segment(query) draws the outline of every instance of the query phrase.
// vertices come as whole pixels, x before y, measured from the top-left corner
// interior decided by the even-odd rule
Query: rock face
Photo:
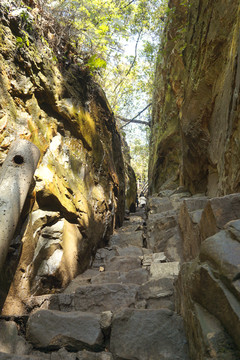
[[[183,325],[183,319],[174,311],[173,284],[177,277],[179,270],[179,263],[168,261],[164,252],[160,253],[155,252],[143,246],[143,211],[138,209],[135,215],[131,214],[122,228],[117,230],[115,234],[111,236],[108,246],[98,250],[91,268],[76,277],[62,293],[34,296],[26,300],[25,311],[19,316],[5,317],[3,330],[13,328],[14,335],[11,340],[6,330],[6,334],[3,338],[4,344],[0,345],[0,358],[22,360],[26,359],[73,360],[82,359],[91,360],[111,360],[115,359],[142,360],[188,360],[188,348]],[[142,242],[137,245],[134,236],[139,240],[140,233]],[[128,243],[125,242],[125,233],[128,233]],[[16,344],[19,344],[19,352],[16,352]]]
[[[23,216],[22,223],[19,228],[10,250],[6,263],[6,270],[1,279],[1,306],[8,292],[4,313],[22,313],[22,300],[31,294],[49,293],[61,288],[88,266],[97,248],[107,241],[115,226],[120,226],[123,220],[125,185],[123,156],[121,150],[121,141],[112,112],[102,90],[94,81],[86,68],[82,68],[72,61],[67,66],[58,63],[46,40],[39,32],[37,17],[32,16],[30,8],[23,6],[19,13],[14,6],[14,2],[10,1],[0,5],[0,15],[1,19],[0,32],[0,156],[3,161],[13,140],[17,137],[28,139],[38,146],[41,152],[41,161],[36,173],[36,185],[34,193],[29,195],[29,201],[33,207],[32,217],[24,224],[29,208]],[[20,254],[21,240],[23,244],[19,263],[16,270],[16,260]],[[9,292],[9,283],[13,279]]]
[[[210,3],[206,0],[192,0],[190,6],[188,1],[173,0],[169,2],[170,9],[167,19],[159,56],[162,60],[157,64],[151,136],[150,173],[150,192],[156,192],[165,186],[183,185],[193,193],[204,192],[211,196],[215,196],[238,192],[240,188],[238,152],[239,154],[239,106],[240,68],[239,25],[240,13],[238,0],[222,2],[221,0]]]
[[[176,302],[177,308],[184,318],[189,341],[191,359],[198,359],[238,359],[240,355],[239,333],[240,329],[240,301],[239,272],[240,268],[239,261],[240,252],[239,213],[237,209],[239,205],[239,193],[222,197],[210,199],[206,202],[202,198],[185,200],[180,211],[180,226],[183,234],[184,256],[186,260],[193,260],[183,264],[176,285]],[[184,228],[184,215],[187,220]],[[194,216],[197,210],[199,215]]]

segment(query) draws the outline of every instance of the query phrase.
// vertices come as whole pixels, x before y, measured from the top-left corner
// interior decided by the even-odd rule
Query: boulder
[[[207,238],[213,235],[220,230],[224,228],[227,223],[232,220],[236,220],[239,218],[240,208],[240,194],[230,194],[232,195],[227,195],[223,197],[209,199],[207,203],[202,214],[201,220],[199,225],[200,229],[200,234],[201,242]]]
[[[130,232],[125,232],[112,235],[110,241],[110,245],[112,246],[116,245],[123,248],[129,246],[135,246],[142,247],[143,245],[143,243],[142,232],[138,231],[134,232],[135,233],[128,231]]]
[[[150,267],[150,273],[153,279],[154,278],[160,279],[165,278],[173,278],[178,276],[179,270],[180,267],[179,262],[168,262],[166,263],[152,263]]]
[[[129,307],[134,305],[136,299],[137,291],[140,286],[133,284],[102,284],[100,285],[87,285],[79,287],[75,292],[74,299],[74,306],[76,310],[85,311],[98,312],[105,311],[109,310],[114,311],[122,307]]]
[[[100,316],[92,313],[74,312],[69,313],[49,310],[39,310],[30,316],[27,325],[27,340],[32,343],[35,348],[46,349],[51,350],[63,347],[76,351],[77,350],[87,349],[100,350],[103,345],[103,334],[100,325]]]
[[[183,322],[181,318],[171,311],[166,309],[158,310],[147,310],[123,309],[123,310],[115,314],[113,318],[112,328],[110,342],[110,350],[116,358],[135,360],[147,360],[151,359],[153,360],[166,359],[170,360],[184,359],[188,359],[186,344],[187,342],[184,333]]]
[[[134,269],[141,268],[141,260],[139,257],[131,256],[115,256],[110,259],[108,263],[106,263],[105,268],[105,270],[110,271],[114,271],[118,270],[122,272],[126,272]]]
[[[10,321],[0,320],[0,352],[9,354],[24,355],[29,354],[31,347],[26,341],[23,337],[18,335],[18,330],[17,325],[14,321]]]

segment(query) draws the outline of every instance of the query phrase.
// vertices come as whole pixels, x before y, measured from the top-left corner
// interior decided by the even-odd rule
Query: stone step
[[[129,231],[131,232],[117,233],[115,233],[115,234],[111,236],[109,244],[111,246],[116,245],[120,247],[133,246],[143,247],[143,236],[142,231],[137,231],[133,232]]]
[[[153,250],[153,252],[164,252],[167,257],[170,261],[183,261],[182,246],[182,239],[179,227],[177,221],[177,215],[175,210],[164,213],[149,214],[147,222],[147,247]]]
[[[166,309],[154,310],[123,309],[113,316],[110,343],[110,350],[113,354],[115,358],[120,359],[157,360],[161,359],[166,360],[185,360],[189,359],[187,351],[187,341],[185,336],[183,322],[182,318],[175,313]]]
[[[172,311],[167,309],[153,310],[144,310],[124,308],[112,314],[111,312],[103,312],[100,314],[79,311],[68,313],[50,310],[40,310],[31,315],[28,320],[26,338],[36,349],[47,352],[55,350],[55,353],[51,353],[50,360],[66,359],[88,359],[111,360],[111,358],[148,360],[169,359],[175,360],[179,359],[183,360],[188,359],[187,348],[187,343],[184,331],[182,318]],[[40,354],[39,352],[35,352],[33,359]],[[92,351],[100,351],[97,356]],[[72,350],[69,354],[67,350]]]
[[[113,246],[105,248],[98,249],[96,253],[95,258],[92,264],[92,268],[94,269],[98,269],[103,266],[112,261],[111,259],[114,257],[118,256],[125,257],[132,256],[138,258],[140,257],[138,256],[142,256],[147,253],[151,253],[151,249],[149,252],[148,250],[141,247],[136,246],[132,246],[120,247],[116,245],[113,245]]]
[[[88,350],[97,351],[104,350],[105,346],[104,341],[104,331],[107,331],[107,328],[111,326],[111,320],[112,314],[93,314],[95,313],[77,311],[71,312],[65,312],[49,310],[39,310],[31,315],[27,323],[26,339],[33,345],[35,349],[40,349],[46,351],[51,351],[65,347],[71,351]]]
[[[137,296],[138,300],[138,304],[144,301],[145,307],[147,309],[156,309],[167,308],[171,310],[175,310],[174,297],[174,278],[163,278],[161,279],[152,279],[148,281],[144,284],[140,286],[138,292]]]
[[[38,356],[30,355],[17,355],[15,352],[15,354],[0,352],[0,360],[51,360],[50,356],[49,356],[45,354],[44,353]]]
[[[178,276],[179,272],[180,266],[179,262],[169,262],[165,263],[152,263],[150,267],[150,273],[152,277],[156,279],[169,278],[175,278]]]
[[[88,311],[98,313],[109,310],[114,311],[122,307],[134,307],[137,300],[137,292],[140,286],[136,284],[104,283],[102,284],[95,284],[83,285],[77,288],[73,294],[57,294],[50,296],[46,300],[46,306],[50,309],[64,311],[68,312],[73,311]]]
[[[149,277],[149,272],[143,268],[133,269],[125,272],[121,271],[96,271],[98,270],[92,271],[87,271],[89,275],[87,275],[84,273],[78,276],[74,279],[72,281],[66,288],[62,293],[69,294],[74,293],[79,286],[91,284],[116,283],[123,283],[140,284],[147,282]]]
[[[100,273],[91,279],[91,284],[115,283],[128,284],[136,284],[140,285],[148,281],[149,276],[149,272],[145,269],[139,268],[141,269],[136,269],[130,270],[126,272],[112,271],[105,271]]]
[[[141,259],[138,255],[138,257],[132,256],[115,256],[110,259],[109,262],[106,263],[105,268],[106,271],[115,271],[117,270],[125,272],[128,271],[139,268],[141,268]]]
[[[49,353],[48,354],[44,352],[36,351],[32,352],[31,355],[21,355],[2,353],[0,351],[0,360],[113,360],[112,354],[109,352],[103,351],[105,352],[91,352],[86,350],[75,352],[70,352],[65,349],[66,348],[61,348],[60,350]]]

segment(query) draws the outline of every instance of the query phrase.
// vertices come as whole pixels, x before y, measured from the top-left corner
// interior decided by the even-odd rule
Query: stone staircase
[[[136,214],[131,214],[124,222],[123,227],[119,229],[113,234],[107,247],[99,249],[91,266],[88,270],[74,279],[62,293],[52,295],[36,296],[28,300],[28,307],[31,313],[18,317],[8,317],[2,318],[0,328],[0,344],[0,360],[5,359],[21,360],[28,359],[47,359],[52,360],[67,359],[109,360],[113,359],[124,360],[157,360],[161,359],[178,360],[189,359],[187,341],[184,333],[183,320],[174,310],[174,283],[179,271],[179,263],[182,257],[179,241],[180,234],[176,219],[180,202],[183,195],[169,201],[167,197],[149,199],[149,217],[146,221],[144,211],[139,209]]]

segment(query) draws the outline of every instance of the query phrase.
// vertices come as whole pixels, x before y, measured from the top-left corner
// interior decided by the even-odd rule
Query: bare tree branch
[[[135,2],[135,0],[132,0],[127,3],[127,4],[120,8],[120,10],[122,10],[129,6],[131,3]]]
[[[128,122],[127,123],[131,122],[139,124],[141,124],[145,125],[150,126],[150,122],[148,121],[144,121],[135,119],[135,120],[124,118],[120,116],[116,116],[116,118],[124,122]]]
[[[136,61],[137,55],[137,51],[138,45],[142,31],[142,27],[139,33],[135,46],[135,53],[134,58],[131,64],[130,65],[129,69],[128,69],[124,78],[115,86],[114,91],[115,92],[118,87],[124,82],[127,76],[128,76],[132,69]]]
[[[122,129],[130,123],[133,122],[135,122],[135,119],[141,114],[148,108],[153,104],[151,103],[149,104],[142,110],[134,117],[127,122],[127,123],[120,127],[120,129]],[[148,124],[149,126],[149,123]]]

